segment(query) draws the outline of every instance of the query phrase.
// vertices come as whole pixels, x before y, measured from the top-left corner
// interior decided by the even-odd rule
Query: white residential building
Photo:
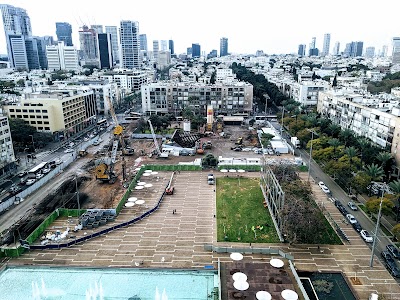
[[[160,69],[162,69],[168,67],[171,63],[171,54],[169,50],[165,51],[161,50],[163,51],[159,51],[158,56],[158,64],[157,68]]]
[[[99,76],[103,79],[107,79],[110,83],[115,82],[119,88],[127,93],[133,92],[137,92],[141,90],[141,86],[150,82],[152,75],[145,71],[139,70],[132,70],[134,71],[114,72],[107,72],[106,74]]]
[[[383,101],[376,98],[367,98],[361,95],[353,94],[341,90],[337,91],[331,90],[330,91],[320,92],[317,107],[317,111],[325,117],[330,119],[333,123],[338,125],[343,129],[350,129],[356,134],[354,135],[369,138],[374,144],[384,148],[389,148],[398,163],[400,162],[400,115],[399,100],[387,100]]]
[[[13,146],[10,129],[7,116],[0,116],[0,178],[5,175],[10,174],[11,170],[15,169],[15,158]]]
[[[236,74],[234,74],[231,68],[219,68],[217,69],[216,70],[216,82],[231,82],[235,80],[236,76]]]
[[[78,53],[75,47],[71,46],[65,46],[63,41],[59,41],[57,45],[51,46],[46,46],[46,52],[48,64],[48,70],[52,71],[59,70],[78,71],[80,68],[79,64]]]
[[[252,112],[253,106],[253,85],[243,82],[236,82],[229,84],[208,84],[196,83],[158,82],[142,86],[141,92],[142,94],[142,112],[148,114],[165,114],[169,113],[176,114],[186,107],[190,107],[194,112],[206,116],[207,105],[212,105],[214,110],[218,114],[224,114],[228,115],[234,113]]]

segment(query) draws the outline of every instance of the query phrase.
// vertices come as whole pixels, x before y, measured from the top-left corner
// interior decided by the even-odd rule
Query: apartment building
[[[183,108],[190,108],[196,113],[206,116],[207,105],[211,105],[216,113],[228,115],[234,113],[252,112],[253,106],[253,85],[243,82],[236,82],[229,84],[206,84],[187,82],[188,83],[166,82],[158,82],[142,86],[141,92],[142,96],[142,107],[143,113],[150,114],[165,114],[169,113],[174,114],[180,113]]]
[[[110,83],[114,82],[117,83],[118,87],[128,93],[131,92],[136,92],[141,90],[141,86],[150,82],[152,75],[145,71],[139,70],[131,70],[133,71],[115,72],[108,72],[100,76],[103,79],[107,79]]]
[[[8,174],[15,169],[15,158],[12,141],[10,129],[7,116],[0,116],[0,178]]]
[[[57,43],[57,45],[46,46],[46,51],[48,66],[48,70],[53,71],[61,70],[74,71],[78,71],[80,68],[79,64],[78,53],[75,47],[71,46],[65,46],[64,42],[62,41]]]
[[[319,113],[328,118],[334,123],[338,125],[343,129],[350,129],[356,134],[354,135],[368,138],[375,144],[385,149],[389,149],[399,164],[400,160],[400,113],[399,100],[397,99],[383,101],[372,97],[368,98],[364,96],[347,92],[342,90],[336,91],[332,90],[319,93],[317,109]]]
[[[39,92],[35,92],[28,94],[17,104],[4,106],[3,109],[9,118],[16,118],[23,119],[25,123],[35,127],[38,131],[42,131],[52,133],[55,139],[59,140],[74,134],[82,130],[95,121],[96,115],[96,105],[93,92],[90,88],[82,89],[50,89]]]

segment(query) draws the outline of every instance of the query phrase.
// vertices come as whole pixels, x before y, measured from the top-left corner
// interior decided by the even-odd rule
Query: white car
[[[55,162],[56,165],[59,165],[63,163],[64,162],[60,159],[57,159]]]
[[[329,194],[331,193],[329,189],[324,183],[325,182],[320,181],[318,184],[320,188],[321,188],[324,193]]]
[[[64,153],[69,153],[74,152],[74,149],[69,148],[65,150]]]
[[[42,170],[42,173],[45,174],[49,173],[51,170],[47,168],[46,168]]]
[[[45,174],[40,173],[36,174],[36,179],[40,179],[45,176],[43,175]]]
[[[28,186],[34,184],[36,180],[37,179],[30,178],[32,179],[28,179],[26,182],[27,187]]]
[[[347,214],[346,217],[350,223],[350,224],[354,224],[358,222],[357,221],[355,217],[351,214]]]
[[[365,230],[361,230],[360,234],[362,238],[363,238],[365,242],[370,243],[374,242],[373,241],[373,237]]]

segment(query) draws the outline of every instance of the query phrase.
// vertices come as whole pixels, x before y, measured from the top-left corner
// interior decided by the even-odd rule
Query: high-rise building
[[[80,48],[82,56],[82,59],[86,62],[84,63],[89,63],[92,61],[97,60],[98,56],[97,49],[97,35],[96,30],[92,29],[90,29],[85,24],[79,32]]]
[[[68,46],[73,46],[72,37],[72,27],[69,23],[65,22],[56,22],[56,30],[57,40],[60,41],[64,41],[65,45]]]
[[[111,35],[107,33],[101,33],[99,34],[98,35],[98,51],[99,55],[100,69],[111,69],[113,65],[112,44],[111,39]]]
[[[228,38],[222,37],[220,40],[220,57],[225,56],[229,55],[228,54]]]
[[[112,49],[113,63],[116,63],[120,61],[119,56],[119,49],[118,34],[118,30],[117,26],[105,26],[105,32],[111,36],[111,43]]]
[[[300,44],[298,47],[298,55],[301,56],[305,56],[306,46],[305,44]]]
[[[174,41],[173,40],[169,40],[169,50],[172,56],[175,52],[174,51]]]
[[[192,43],[192,57],[200,57],[201,53],[201,48],[199,44],[197,43]]]
[[[332,54],[336,56],[340,54],[340,42],[336,42],[333,48],[333,50]]]
[[[187,47],[187,54],[188,56],[192,56],[192,47]]]
[[[356,42],[352,42],[353,46],[353,47],[352,55],[350,56],[357,57],[361,57],[363,52],[363,43],[362,41],[358,41]]]
[[[330,43],[330,35],[331,34],[327,33],[325,34],[324,35],[323,47],[322,54],[324,56],[329,55]]]
[[[309,46],[309,49],[313,49],[316,48],[316,37],[312,37],[312,40]]]
[[[54,71],[55,70],[65,70],[78,71],[79,67],[78,51],[72,46],[64,46],[64,42],[60,41],[57,45],[46,46],[46,52],[48,64],[48,70]]]
[[[120,23],[120,35],[121,53],[122,67],[129,69],[139,68],[140,66],[139,52],[140,52],[139,27],[139,23],[135,21],[123,20]]]
[[[159,41],[157,40],[153,40],[153,57],[155,61],[158,61],[159,48]]]
[[[309,56],[318,56],[319,52],[319,51],[316,47],[316,37],[313,37],[311,43],[309,45]]]
[[[387,55],[388,50],[388,46],[387,45],[383,45],[381,55],[381,57],[386,57]]]
[[[167,51],[168,49],[168,41],[166,40],[161,40],[161,51]]]
[[[103,30],[103,25],[91,25],[91,29],[95,30],[97,34],[104,33]]]
[[[49,40],[45,37],[35,37],[37,43],[37,47],[39,60],[39,64],[41,69],[47,69],[48,67],[47,63],[46,48],[47,45],[51,45],[53,44],[49,44]]]
[[[8,55],[11,66],[15,68],[28,69],[28,59],[26,55],[25,42],[26,38],[32,37],[32,32],[30,20],[29,16],[27,14],[26,10],[20,8],[5,4],[1,4],[0,8],[2,15]]]
[[[146,51],[148,50],[147,39],[147,35],[145,34],[140,34],[139,39],[140,37],[140,50]]]
[[[392,42],[392,47],[393,45],[392,52],[392,63],[395,64],[400,64],[400,37],[393,37]]]
[[[31,37],[25,39],[25,46],[28,63],[28,68],[29,70],[36,69],[40,69],[39,55],[38,52],[37,41],[35,38]]]
[[[369,58],[373,58],[375,55],[375,47],[366,47],[365,53],[365,57]]]
[[[166,51],[159,51],[158,60],[157,68],[162,69],[166,67],[171,64],[171,55],[169,51],[168,50]]]

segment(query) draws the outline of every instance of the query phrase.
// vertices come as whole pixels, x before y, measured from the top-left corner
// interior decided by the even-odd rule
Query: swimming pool
[[[66,299],[105,300],[117,299],[136,300],[153,299],[157,300],[178,299],[212,299],[214,287],[218,287],[218,277],[215,271],[177,270],[156,270],[109,268],[73,268],[51,267],[7,267],[0,275],[0,294],[2,300],[29,299],[57,299],[62,300]]]

